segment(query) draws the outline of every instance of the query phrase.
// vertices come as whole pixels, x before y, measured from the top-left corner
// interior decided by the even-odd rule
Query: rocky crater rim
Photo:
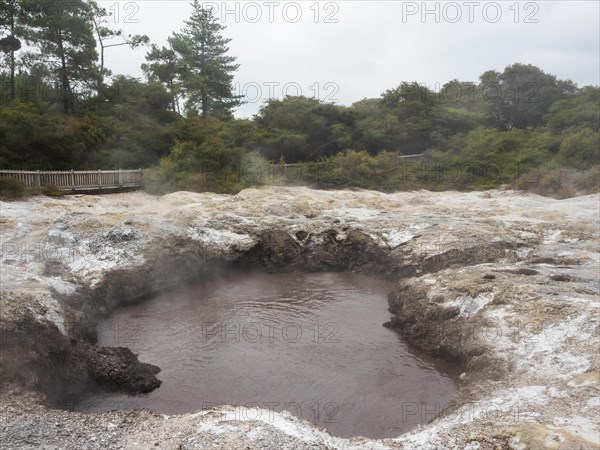
[[[195,281],[223,276],[234,270],[289,271],[343,271],[366,274],[397,281],[389,296],[391,319],[386,325],[396,330],[412,345],[436,357],[456,362],[463,368],[460,390],[448,406],[435,413],[433,423],[386,444],[398,448],[416,438],[433,442],[445,433],[454,433],[458,443],[468,426],[487,430],[486,406],[521,401],[533,413],[515,423],[501,416],[501,439],[514,444],[547,432],[550,426],[591,443],[589,429],[599,426],[592,418],[576,419],[582,412],[560,410],[563,423],[554,423],[550,412],[559,411],[566,394],[586,396],[589,392],[574,380],[600,373],[590,342],[598,335],[594,270],[599,260],[593,241],[599,237],[592,206],[600,197],[596,195],[561,202],[532,195],[499,191],[466,194],[429,192],[386,194],[367,191],[315,191],[304,188],[248,189],[235,196],[177,193],[157,199],[137,192],[107,196],[77,196],[51,201],[41,198],[2,205],[2,306],[3,352],[0,368],[3,381],[43,392],[53,405],[100,385],[133,393],[150,391],[158,386],[157,367],[142,363],[127,349],[108,349],[95,346],[95,321],[116,308]],[[561,369],[548,373],[535,372],[533,364],[553,364]],[[404,413],[427,414],[412,404]],[[531,422],[541,426],[537,434],[528,428]],[[345,440],[336,440],[338,448],[350,448]],[[564,355],[552,358],[552,352],[559,348]],[[465,409],[477,411],[466,417]]]

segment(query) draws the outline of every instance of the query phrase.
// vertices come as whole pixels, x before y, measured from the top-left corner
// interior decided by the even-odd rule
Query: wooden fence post
[[[100,190],[102,190],[102,186],[101,173],[101,169],[98,169],[98,186]]]
[[[37,187],[41,187],[41,175],[40,170],[37,170],[37,174],[36,183]]]

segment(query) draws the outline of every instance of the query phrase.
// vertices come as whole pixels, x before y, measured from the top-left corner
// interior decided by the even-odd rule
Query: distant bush
[[[230,160],[222,159],[222,164],[216,160],[201,159],[197,156],[204,154],[202,150],[187,145],[178,149],[179,153],[169,155],[169,157],[162,158],[158,166],[144,171],[143,182],[143,189],[147,192],[154,195],[162,195],[172,192],[179,191],[210,192],[234,194],[245,188],[266,184],[279,184],[269,171],[267,161],[255,153],[248,153],[244,154],[233,152],[234,157]],[[224,150],[223,155],[230,155],[228,151]],[[185,157],[183,153],[188,153]]]
[[[65,192],[61,190],[58,186],[51,184],[47,185],[46,185],[41,188],[41,192],[46,195],[56,197],[61,197],[65,195]]]
[[[570,133],[561,142],[559,151],[556,157],[560,165],[567,167],[573,167],[579,169],[588,169],[591,165],[600,163],[600,133],[589,128],[584,128]]]
[[[530,177],[525,175],[517,180],[510,186],[512,189],[521,190],[532,192],[540,195],[562,199],[573,197],[577,195],[587,195],[600,192],[600,166],[596,166],[585,171],[579,171],[572,169],[556,168],[550,169],[543,173],[538,181],[533,183]]]
[[[6,177],[2,177],[0,180],[0,199],[5,200],[15,200],[20,198],[26,195],[27,191],[25,185],[19,181],[13,178]]]
[[[367,189],[376,189],[384,191],[388,191],[402,188],[402,175],[400,171],[396,155],[389,152],[382,152],[374,156],[365,151],[348,150],[322,160],[317,163],[307,163],[307,182],[322,188],[346,188],[353,187]]]
[[[585,194],[591,194],[600,192],[600,166],[597,166],[586,171],[577,179],[575,183],[578,190]]]
[[[143,171],[142,188],[147,192],[154,195],[162,195],[179,190],[178,189],[178,184],[177,175],[175,172],[173,162],[166,158],[162,158],[158,166]]]
[[[554,195],[562,188],[563,178],[563,171],[559,169],[551,171],[547,174],[540,180],[539,187],[539,191],[544,195],[550,196]]]

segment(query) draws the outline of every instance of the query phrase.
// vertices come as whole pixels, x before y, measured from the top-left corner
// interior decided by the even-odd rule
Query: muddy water
[[[100,345],[127,346],[140,355],[140,360],[158,365],[162,370],[157,376],[164,382],[159,389],[145,396],[133,397],[106,393],[92,395],[80,401],[75,409],[93,412],[114,409],[144,407],[168,414],[192,412],[202,408],[226,404],[236,406],[228,417],[253,418],[257,414],[253,407],[259,406],[267,411],[263,418],[269,420],[268,411],[288,411],[325,427],[334,435],[345,437],[361,435],[373,438],[394,437],[432,418],[456,390],[456,384],[444,369],[426,357],[410,350],[396,333],[381,325],[390,318],[387,309],[387,293],[392,286],[384,282],[363,276],[334,273],[314,274],[278,274],[242,275],[189,287],[116,312],[100,325]]]

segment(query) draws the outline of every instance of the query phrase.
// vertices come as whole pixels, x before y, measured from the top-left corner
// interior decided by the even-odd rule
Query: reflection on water
[[[80,401],[76,409],[92,412],[124,408],[145,407],[169,414],[190,412],[216,405],[235,405],[234,413],[242,418],[253,418],[257,414],[249,408],[259,407],[269,411],[288,411],[325,427],[334,435],[345,437],[361,435],[373,438],[393,437],[403,433],[416,424],[430,420],[445,404],[456,389],[455,382],[429,359],[411,352],[396,333],[381,326],[389,317],[387,301],[388,283],[362,276],[336,273],[314,274],[262,274],[242,275],[189,287],[116,312],[101,324],[100,345],[130,347],[142,361],[158,365],[162,370],[157,376],[164,382],[159,389],[147,395],[136,397],[106,393],[92,395]]]

